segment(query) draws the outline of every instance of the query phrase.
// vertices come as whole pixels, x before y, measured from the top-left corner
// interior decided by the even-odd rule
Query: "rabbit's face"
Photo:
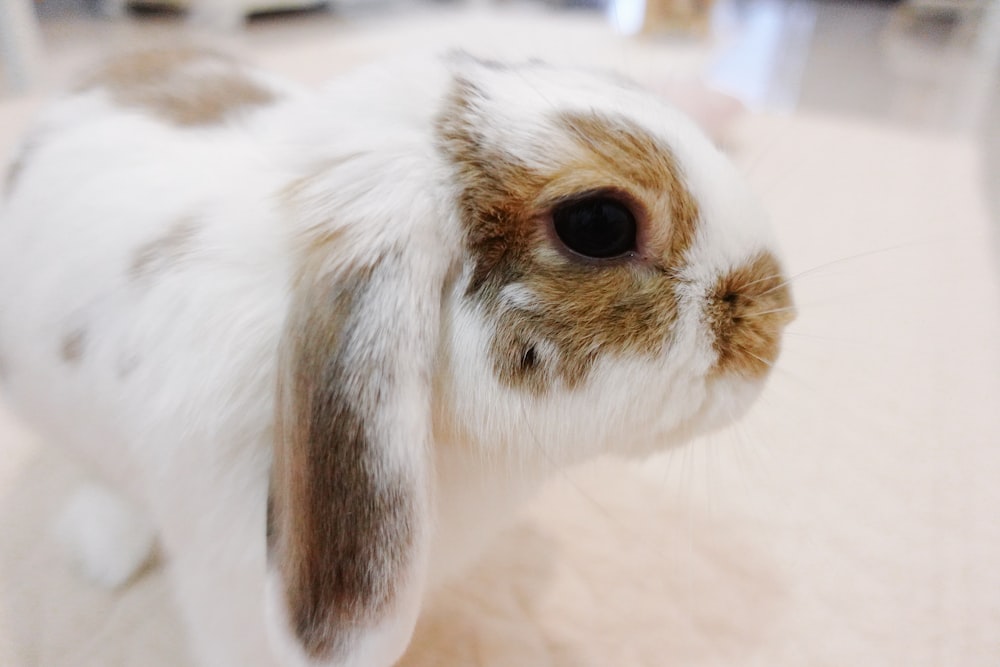
[[[647,452],[737,417],[748,406],[778,355],[781,330],[793,315],[791,299],[762,212],[733,168],[685,118],[643,93],[613,80],[534,66],[514,68],[468,63],[475,71],[466,76],[460,71],[437,127],[443,152],[457,177],[457,201],[468,257],[454,301],[446,404],[458,406],[453,418],[477,440],[537,441],[580,458],[602,451]]]

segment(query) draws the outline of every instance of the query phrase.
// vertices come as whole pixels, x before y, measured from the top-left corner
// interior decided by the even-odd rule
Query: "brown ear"
[[[274,459],[268,511],[268,545],[270,578],[277,586],[287,632],[309,662],[352,662],[354,655],[397,654],[408,642],[418,609],[429,528],[428,492],[430,435],[430,379],[439,323],[440,280],[425,266],[406,263],[408,253],[389,251],[371,264],[339,274],[316,267],[307,271],[296,290],[281,342]],[[370,647],[372,641],[402,645]]]

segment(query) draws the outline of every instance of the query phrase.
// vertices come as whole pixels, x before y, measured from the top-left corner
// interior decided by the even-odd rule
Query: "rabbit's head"
[[[442,403],[472,440],[518,447],[545,447],[547,459],[563,461],[609,451],[648,452],[740,415],[760,388],[779,352],[781,330],[794,311],[764,214],[733,167],[684,116],[621,81],[537,65],[517,68],[478,64],[474,72],[458,74],[437,122],[442,151],[452,170],[464,245],[463,270],[448,323],[451,368],[444,376],[446,400]]]
[[[435,449],[446,445],[482,453],[483,460],[517,462],[498,476],[534,466],[544,471],[607,452],[643,454],[677,443],[741,415],[758,392],[779,352],[781,332],[794,311],[764,214],[738,173],[688,119],[644,91],[613,77],[534,64],[511,66],[456,55],[438,63],[442,85],[425,117],[398,103],[417,151],[383,141],[379,148],[329,160],[322,178],[297,182],[289,191],[303,217],[302,260],[281,351],[276,448],[269,521],[273,609],[287,632],[279,642],[306,664],[390,664],[406,646],[420,603],[428,543],[433,537]]]

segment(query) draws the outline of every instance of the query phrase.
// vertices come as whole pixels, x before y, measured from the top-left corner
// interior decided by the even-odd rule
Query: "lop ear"
[[[297,284],[280,346],[274,457],[268,508],[268,605],[281,664],[324,665],[391,665],[408,645],[420,606],[430,526],[429,511],[431,448],[430,382],[437,344],[444,269],[440,265],[441,248],[420,247],[420,239],[407,238],[381,250],[373,260],[344,270],[324,265],[325,259],[314,260]],[[344,255],[330,249],[310,255]]]

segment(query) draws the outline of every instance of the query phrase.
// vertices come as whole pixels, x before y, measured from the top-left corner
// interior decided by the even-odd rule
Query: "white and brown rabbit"
[[[89,489],[70,506],[64,527],[84,568],[109,585],[127,580],[159,540],[197,660],[206,667],[389,666],[405,651],[425,595],[472,560],[514,506],[556,470],[606,452],[642,457],[735,419],[759,394],[793,310],[764,214],[731,164],[678,112],[620,78],[535,64],[511,66],[454,54],[372,66],[316,92],[299,90],[217,55],[186,49],[142,53],[109,63],[41,117],[9,172],[0,218],[0,365],[6,395],[28,423],[90,465],[113,492]]]

